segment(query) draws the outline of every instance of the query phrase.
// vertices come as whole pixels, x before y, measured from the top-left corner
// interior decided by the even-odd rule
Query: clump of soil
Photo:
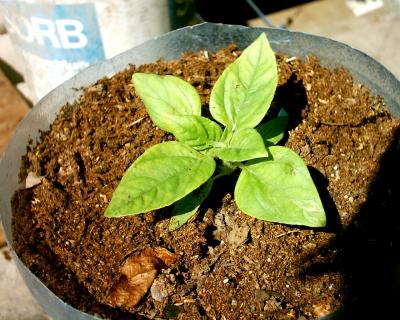
[[[321,66],[316,58],[308,57],[304,62],[279,55],[279,85],[268,118],[274,117],[281,106],[289,113],[289,133],[282,143],[296,151],[306,161],[322,198],[328,217],[328,227],[323,229],[295,227],[260,221],[243,214],[237,207],[233,199],[234,176],[218,181],[215,191],[201,207],[195,219],[172,233],[168,232],[169,208],[136,216],[114,219],[104,218],[103,213],[121,177],[130,164],[150,146],[173,138],[153,125],[131,83],[131,74],[137,71],[180,76],[192,84],[201,95],[204,113],[208,115],[208,102],[211,88],[226,66],[241,53],[234,45],[214,53],[206,52],[186,53],[177,61],[160,61],[139,67],[132,66],[108,79],[102,79],[86,90],[78,102],[63,107],[50,131],[42,134],[41,142],[27,153],[21,173],[23,179],[29,171],[45,177],[38,186],[15,193],[13,222],[14,248],[27,266],[57,295],[81,310],[117,319],[132,319],[132,312],[139,318],[220,319],[312,319],[330,313],[367,291],[384,290],[387,300],[396,288],[388,286],[394,254],[398,248],[399,220],[393,196],[398,192],[397,179],[399,122],[391,118],[382,99],[371,94],[364,86],[356,84],[345,70],[338,68],[331,71]],[[128,257],[139,254],[144,248],[164,247],[179,257],[176,262],[158,275],[151,290],[137,307],[130,312],[106,306],[106,298],[119,276],[120,267]]]

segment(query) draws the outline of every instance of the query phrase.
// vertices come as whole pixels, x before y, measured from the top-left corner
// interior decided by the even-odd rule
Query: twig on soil
[[[327,104],[330,103],[326,100],[325,100],[318,98],[318,101],[322,104]]]
[[[245,255],[242,257],[246,262],[247,262],[251,264],[255,264],[255,262]]]
[[[277,235],[275,238],[280,238],[287,235],[295,233],[298,233],[302,231],[300,230],[293,230],[291,231]]]
[[[288,58],[284,61],[287,63],[293,61],[297,59],[298,58],[294,56],[289,58]]]
[[[320,121],[317,123],[326,125],[331,126],[359,126],[357,125],[343,123],[339,123],[329,122],[324,121]]]
[[[140,118],[129,124],[126,126],[129,128],[141,122],[144,118],[143,116],[142,118]]]
[[[359,127],[367,123],[375,121],[375,120],[377,116],[376,115],[372,115],[374,116],[367,117],[363,119],[357,123],[347,123],[337,122],[321,121],[317,121],[317,124],[321,124],[331,126],[340,126],[355,127]]]

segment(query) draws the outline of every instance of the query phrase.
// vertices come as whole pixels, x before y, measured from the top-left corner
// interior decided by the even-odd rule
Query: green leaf
[[[278,76],[277,75],[277,66],[275,56],[268,42],[266,35],[263,32],[252,44],[245,49],[238,59],[228,66],[217,81],[212,91],[210,99],[210,111],[214,119],[234,131],[243,128],[253,128],[258,125],[268,111],[276,89]]]
[[[288,117],[286,116],[279,116],[267,122],[262,124],[256,128],[257,131],[262,137],[266,146],[269,146],[277,144],[284,136],[286,126],[287,126],[288,121]]]
[[[171,218],[169,224],[169,232],[179,228],[184,224],[196,213],[200,206],[202,202],[206,199],[210,192],[214,181],[210,178],[207,182],[180,200],[175,203],[173,209]]]
[[[201,115],[201,100],[196,90],[187,82],[175,76],[162,76],[154,74],[134,73],[132,79],[136,92],[145,104],[146,109],[154,123],[163,130],[170,132],[173,128],[173,123],[170,122],[169,116],[190,115]]]
[[[193,147],[201,147],[205,148],[212,144],[212,142],[216,142],[220,140],[222,134],[222,130],[220,126],[215,122],[208,119],[204,117],[195,115],[187,115],[183,116],[179,116],[169,117],[168,119],[170,122],[173,129],[170,131],[179,141],[184,142],[189,145]]]
[[[303,225],[313,227],[322,227],[326,225],[326,216],[317,190],[312,180],[304,161],[294,152],[288,148],[277,146],[273,146],[268,149],[271,153],[273,159],[254,160],[247,162],[239,177],[235,190],[235,200],[239,208],[245,213],[258,219],[294,225]]]
[[[220,158],[225,161],[244,161],[264,157],[268,157],[268,152],[266,151],[264,143],[262,138],[256,130],[247,128],[248,129],[242,129],[233,133],[231,140],[226,143],[229,144],[225,147],[218,147],[210,149],[207,153],[211,156]]]
[[[137,214],[161,208],[169,205],[182,198],[203,184],[211,177],[215,170],[216,165],[214,160],[210,157],[203,155],[186,145],[175,141],[158,144],[146,150],[128,169],[114,192],[111,200],[105,212],[105,216],[110,217],[118,217]]]

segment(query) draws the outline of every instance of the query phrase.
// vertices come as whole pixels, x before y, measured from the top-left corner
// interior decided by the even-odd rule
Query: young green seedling
[[[258,126],[268,111],[277,86],[277,68],[275,56],[268,42],[266,35],[262,33],[221,75],[212,90],[209,103],[211,115],[218,123],[201,116],[201,103],[199,95],[193,87],[185,81],[173,76],[161,76],[153,74],[135,73],[132,78],[136,92],[143,101],[152,120],[160,128],[173,134],[177,141],[164,142],[148,149],[129,167],[115,191],[105,213],[106,217],[117,217],[139,214],[174,204],[169,229],[173,230],[181,226],[192,217],[211,190],[215,179],[231,173],[237,169],[241,170],[234,192],[234,198],[239,208],[245,213],[258,219],[288,224],[315,227],[323,227],[326,223],[326,216],[316,188],[304,162],[297,154],[288,148],[275,145],[283,136],[288,116],[281,112],[277,118]]]

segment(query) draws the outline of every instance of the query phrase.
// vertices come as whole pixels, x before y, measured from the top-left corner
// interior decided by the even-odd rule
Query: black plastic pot
[[[303,57],[311,54],[319,57],[321,64],[331,67],[341,66],[348,70],[358,82],[364,84],[374,93],[383,97],[393,116],[400,117],[400,82],[386,69],[382,65],[363,53],[343,44],[324,38],[285,30],[258,28],[254,28],[206,23],[192,27],[188,27],[171,32],[121,54],[110,60],[92,66],[82,72],[55,89],[40,101],[22,122],[18,128],[0,164],[0,180],[2,184],[0,196],[1,217],[7,241],[12,251],[11,216],[11,206],[10,201],[14,191],[19,188],[18,175],[21,157],[25,154],[29,140],[37,141],[39,134],[39,130],[48,130],[58,111],[65,103],[75,101],[83,92],[75,88],[82,88],[91,84],[100,78],[110,76],[132,64],[138,65],[151,62],[160,58],[167,59],[178,58],[182,52],[204,50],[214,51],[235,41],[241,49],[246,47],[262,32],[266,33],[274,50],[285,53],[290,56]],[[47,288],[22,262],[12,250],[15,262],[27,285],[44,310],[54,319],[96,319],[96,317],[79,311],[62,301]],[[336,312],[323,319],[350,318],[360,318],[359,311],[365,309],[362,304],[355,302],[339,312]]]

